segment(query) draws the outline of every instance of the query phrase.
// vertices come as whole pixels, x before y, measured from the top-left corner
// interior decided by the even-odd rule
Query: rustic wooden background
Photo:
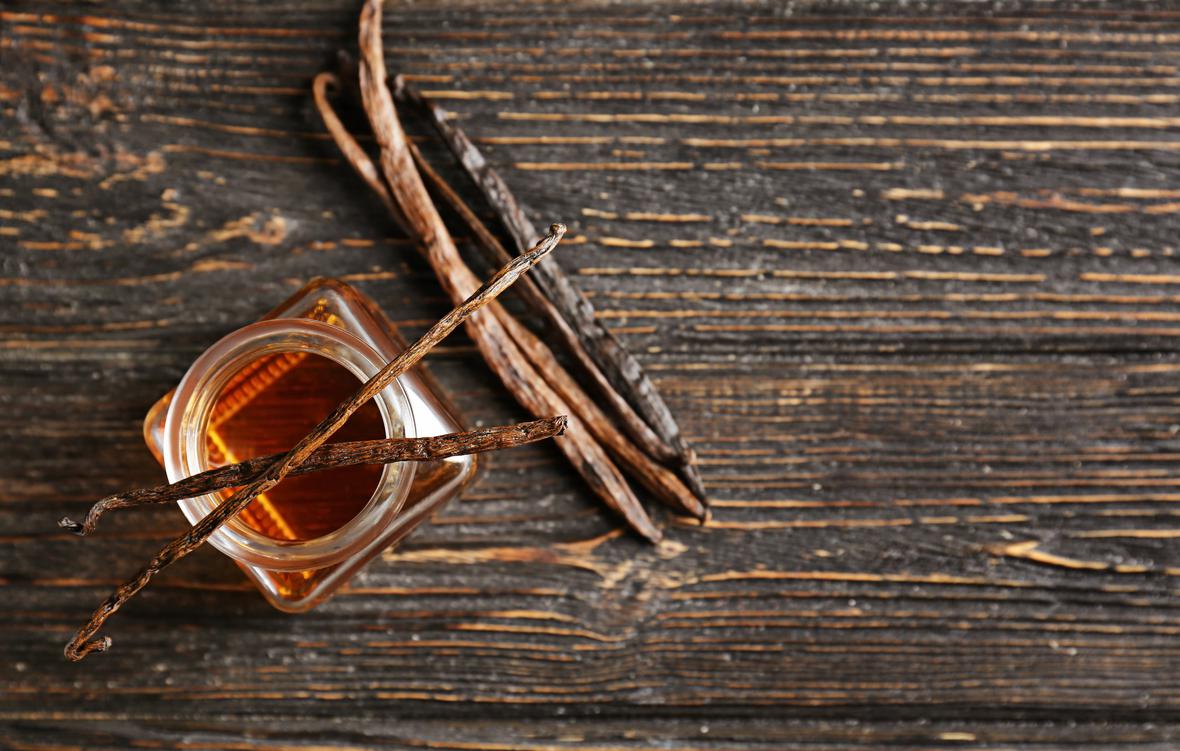
[[[480,484],[324,608],[296,618],[272,611],[225,558],[208,549],[179,564],[109,623],[115,650],[76,666],[61,659],[62,645],[95,604],[184,525],[175,509],[119,514],[91,541],[57,533],[56,518],[81,513],[96,497],[163,478],[140,440],[141,416],[210,342],[260,315],[314,275],[339,275],[374,296],[411,336],[448,308],[431,275],[326,141],[308,96],[309,78],[355,41],[356,1],[110,3],[4,1],[0,22],[0,746],[17,749],[676,748],[1173,748],[1180,740],[1180,475],[1180,243],[1180,13],[1135,4],[766,2],[394,3],[385,18],[388,61],[454,110],[541,223],[567,221],[571,235],[557,259],[592,296],[603,318],[643,360],[698,447],[716,515],[705,529],[660,516],[668,541],[652,548],[620,530],[547,445],[495,456]],[[522,418],[461,335],[428,361],[474,423]]]

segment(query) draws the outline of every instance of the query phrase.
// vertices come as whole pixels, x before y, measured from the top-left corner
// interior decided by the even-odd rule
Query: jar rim
[[[211,346],[191,365],[176,390],[165,417],[162,446],[165,467],[170,483],[208,469],[205,460],[205,434],[211,409],[226,381],[247,363],[262,356],[284,352],[304,352],[326,357],[358,377],[358,388],[385,365],[385,360],[370,345],[342,328],[311,319],[283,318],[259,321],[232,332]],[[234,518],[219,528],[208,540],[214,547],[237,561],[273,570],[302,570],[322,568],[342,561],[374,539],[403,507],[416,469],[413,462],[386,464],[366,506],[349,521],[326,535],[308,540],[286,541],[268,537]],[[380,412],[387,437],[417,435],[413,411],[401,381],[397,379],[373,398]],[[185,516],[194,525],[220,502],[215,493],[177,502]]]

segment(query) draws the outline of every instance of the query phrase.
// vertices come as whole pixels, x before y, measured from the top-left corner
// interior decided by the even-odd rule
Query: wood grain
[[[163,478],[140,440],[140,418],[208,344],[267,310],[315,274],[336,274],[372,294],[412,338],[449,307],[430,272],[335,153],[310,104],[309,79],[355,39],[355,4],[328,1],[267,6],[7,3],[0,10],[0,579],[0,746],[23,748],[257,747],[674,748],[1173,748],[1178,738],[1180,422],[1180,255],[1176,242],[1180,16],[1170,9],[1103,3],[863,6],[841,3],[534,4],[462,2],[387,7],[386,62],[453,111],[538,220],[561,217],[571,228],[557,259],[591,296],[605,323],[638,355],[698,449],[715,516],[707,527],[670,526],[657,550],[622,535],[547,446],[495,457],[478,485],[324,608],[294,619],[271,611],[224,556],[202,550],[120,614],[120,651],[80,667],[62,663],[58,648],[92,604],[184,524],[173,509],[120,515],[87,543],[53,527],[103,495]],[[522,418],[463,338],[429,358],[473,425]]]

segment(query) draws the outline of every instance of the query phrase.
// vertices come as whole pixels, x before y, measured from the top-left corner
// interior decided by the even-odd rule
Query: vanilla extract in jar
[[[205,463],[212,468],[237,463],[247,458],[284,453],[315,428],[321,418],[356,391],[360,383],[352,371],[323,355],[306,352],[280,352],[253,359],[232,375],[213,400],[211,415],[205,430]],[[272,489],[260,495],[239,516],[252,529],[274,539],[292,542],[313,540],[343,527],[364,508],[381,482],[384,466],[370,464],[347,466],[287,477]],[[328,442],[372,440],[388,437],[383,414],[373,400],[359,408]],[[230,488],[218,494],[223,501],[233,493]]]
[[[395,328],[371,300],[341,281],[318,278],[260,321],[229,334],[198,357],[177,387],[153,406],[144,423],[145,439],[173,482],[206,470],[290,449],[406,346]],[[336,592],[368,561],[402,539],[470,482],[477,466],[473,455],[431,461],[343,467],[286,477],[213,534],[209,543],[233,559],[276,608],[293,613],[310,609]],[[463,429],[454,409],[426,371],[414,367],[364,405],[328,441],[335,442],[438,435]],[[178,502],[185,516],[194,524],[233,492],[228,490]]]

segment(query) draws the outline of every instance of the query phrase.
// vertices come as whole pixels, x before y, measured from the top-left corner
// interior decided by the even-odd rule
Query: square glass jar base
[[[474,477],[477,466],[476,457],[468,455],[416,464],[416,471],[403,507],[392,523],[370,543],[341,562],[331,566],[303,571],[279,571],[235,561],[274,607],[285,612],[303,612],[320,604],[346,584],[368,561],[399,542],[463,489]],[[308,318],[339,327],[358,337],[389,361],[405,349],[406,344],[390,321],[371,300],[343,282],[331,279],[315,279],[263,318]],[[412,410],[417,437],[427,437],[463,430],[455,410],[428,372],[421,368],[414,368],[399,378]],[[144,422],[145,441],[156,459],[163,464],[165,419],[175,391],[171,391],[153,405]]]

